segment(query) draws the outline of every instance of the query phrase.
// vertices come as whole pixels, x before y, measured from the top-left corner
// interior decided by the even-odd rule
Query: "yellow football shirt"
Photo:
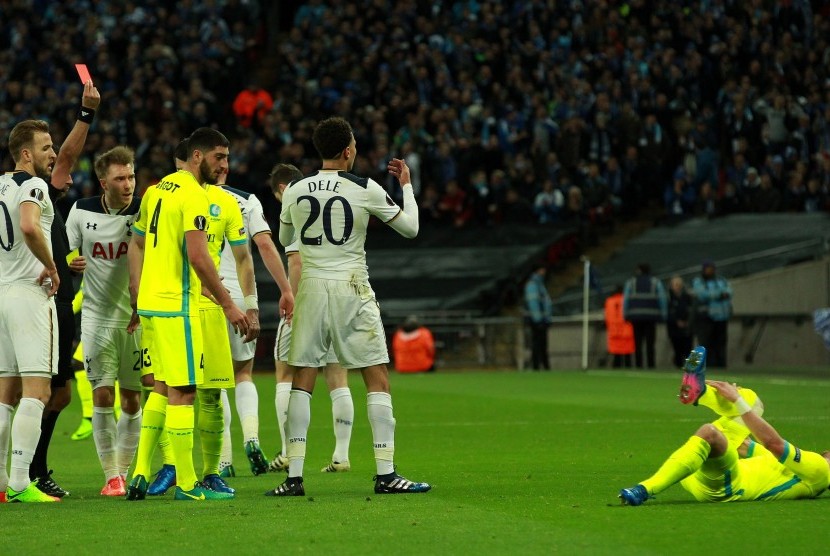
[[[158,184],[147,189],[142,200],[139,216],[133,227],[133,232],[145,236],[144,260],[138,298],[138,314],[145,316],[177,316],[198,315],[198,300],[201,290],[201,282],[189,262],[184,234],[194,230],[207,231],[208,225],[209,203],[207,193],[190,172],[180,170],[163,178]]]

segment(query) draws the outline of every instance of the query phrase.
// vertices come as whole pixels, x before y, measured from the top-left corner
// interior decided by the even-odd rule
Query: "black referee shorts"
[[[58,373],[52,377],[51,384],[52,388],[61,388],[65,386],[70,379],[74,378],[74,372],[72,364],[73,346],[76,334],[76,329],[75,318],[71,302],[64,302],[56,300],[55,302],[57,314],[58,332],[59,339],[58,344]]]

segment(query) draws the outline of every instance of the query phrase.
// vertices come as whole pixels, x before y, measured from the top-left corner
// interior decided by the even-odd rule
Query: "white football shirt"
[[[303,263],[302,276],[326,279],[368,281],[368,272],[364,248],[369,220],[372,214],[386,224],[400,213],[401,209],[388,195],[384,188],[370,178],[361,178],[344,171],[322,170],[289,184],[284,193],[280,220],[293,226]]]
[[[253,237],[260,233],[266,233],[271,234],[270,226],[264,216],[264,212],[261,203],[254,194],[222,185],[222,189],[228,193],[237,201],[243,216],[243,221],[249,240],[248,248]],[[225,287],[233,299],[242,299],[244,296],[239,283],[233,251],[225,245],[221,254],[219,273]]]
[[[106,209],[102,196],[78,200],[71,209],[66,222],[70,250],[80,248],[80,252],[86,259],[87,266],[84,272],[84,295],[82,307],[82,319],[106,327],[127,327],[132,313],[129,301],[129,267],[127,253],[133,223],[137,219],[141,200],[135,196],[131,204],[119,210]]]
[[[49,196],[48,185],[44,180],[22,171],[17,171],[0,175],[0,284],[22,283],[37,286],[37,280],[45,266],[32,253],[26,244],[20,226],[20,205],[27,202],[35,203],[41,208],[40,225],[50,253],[52,253],[51,236],[51,226],[55,216],[53,204]]]

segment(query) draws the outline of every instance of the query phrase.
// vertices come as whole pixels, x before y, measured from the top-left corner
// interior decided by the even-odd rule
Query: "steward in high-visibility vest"
[[[604,309],[607,337],[607,349],[609,354],[616,356],[632,355],[635,350],[634,337],[634,333],[632,324],[624,319],[623,312],[623,296],[621,291],[618,290],[606,299]]]

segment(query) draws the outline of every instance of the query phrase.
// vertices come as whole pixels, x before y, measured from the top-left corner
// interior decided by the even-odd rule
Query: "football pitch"
[[[404,477],[433,484],[431,493],[411,495],[374,495],[373,486],[374,463],[362,381],[355,373],[350,378],[355,404],[355,424],[351,447],[351,472],[325,475],[318,471],[329,461],[333,444],[329,395],[321,377],[314,396],[305,475],[306,497],[283,499],[262,495],[282,481],[284,473],[253,477],[244,454],[238,422],[233,423],[236,477],[228,482],[238,490],[235,501],[194,503],[172,501],[172,494],[139,502],[102,498],[98,493],[104,482],[92,439],[72,442],[69,438],[80,416],[77,398],[59,421],[49,458],[58,482],[72,493],[59,504],[8,504],[0,506],[0,537],[9,553],[104,554],[548,554],[736,554],[745,550],[760,554],[820,553],[825,549],[830,520],[830,492],[815,500],[719,504],[697,502],[677,485],[640,507],[621,507],[616,493],[646,477],[702,423],[714,418],[708,409],[680,405],[676,396],[681,377],[677,372],[634,373],[606,371],[533,373],[468,371],[391,377],[396,420],[396,464]],[[756,390],[765,402],[767,419],[787,438],[806,450],[830,449],[830,379],[801,378],[781,369],[767,374],[711,376],[734,379]],[[261,443],[269,459],[278,447],[272,375],[257,375],[260,399]]]

